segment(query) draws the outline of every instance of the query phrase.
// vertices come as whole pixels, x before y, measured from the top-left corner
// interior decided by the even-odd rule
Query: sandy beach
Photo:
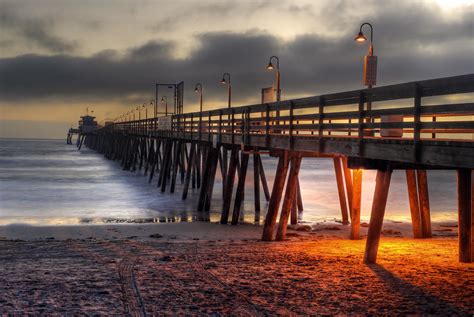
[[[43,227],[16,225],[0,227],[0,313],[45,314],[156,315],[187,315],[191,314],[238,315],[380,314],[388,315],[405,314],[468,315],[474,314],[474,265],[458,263],[456,228],[449,225],[434,225],[435,238],[418,240],[410,238],[410,225],[403,223],[389,223],[385,225],[377,265],[366,265],[361,263],[366,239],[352,241],[347,239],[349,228],[336,223],[294,227],[288,233],[288,242],[260,242],[261,227],[249,224],[230,226],[197,222],[191,223],[63,226]],[[366,228],[362,226],[362,234],[366,235]]]

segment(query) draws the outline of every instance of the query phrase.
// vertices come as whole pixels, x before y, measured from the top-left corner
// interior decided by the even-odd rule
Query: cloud
[[[11,9],[5,5],[1,5],[0,8],[0,26],[3,30],[3,32],[8,31],[17,35],[28,45],[32,44],[54,53],[60,53],[73,52],[78,47],[78,43],[74,41],[63,39],[53,34],[53,30],[55,26],[53,19],[39,19],[23,18],[18,15]]]
[[[362,59],[367,50],[367,45],[359,45],[352,40],[359,25],[337,37],[324,37],[314,34],[301,35],[289,41],[284,41],[269,33],[259,30],[250,30],[246,32],[211,32],[195,35],[198,46],[183,58],[176,58],[176,43],[168,41],[150,41],[140,46],[132,47],[122,52],[106,50],[90,56],[55,55],[51,56],[29,55],[0,59],[0,101],[32,100],[41,98],[74,99],[120,100],[125,103],[154,98],[154,83],[185,81],[187,104],[196,102],[192,89],[197,81],[203,84],[206,102],[210,100],[225,103],[226,91],[219,82],[223,72],[231,72],[234,104],[258,102],[260,89],[271,85],[275,76],[264,69],[270,55],[279,55],[281,64],[283,97],[310,95],[362,88]],[[379,60],[378,85],[469,73],[474,71],[472,25],[472,11],[467,11],[453,19],[439,19],[435,8],[387,2],[386,6],[375,13],[371,21],[375,27],[375,45]]]

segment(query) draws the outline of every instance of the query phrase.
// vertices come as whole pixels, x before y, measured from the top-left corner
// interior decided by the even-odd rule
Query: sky
[[[154,99],[155,82],[176,83],[184,80],[185,93],[184,112],[197,111],[199,98],[193,92],[195,83],[202,83],[205,110],[226,106],[227,90],[219,83],[224,72],[231,73],[233,106],[259,103],[261,88],[272,86],[275,74],[265,69],[270,56],[277,55],[280,59],[282,99],[302,97],[362,88],[363,57],[367,52],[367,44],[353,42],[362,22],[373,24],[375,53],[378,57],[378,85],[474,73],[474,0],[391,1],[297,0],[216,1],[202,0],[197,1],[183,0],[166,1],[130,0],[0,0],[0,137],[21,137],[64,138],[68,127],[76,126],[80,115],[84,115],[87,107],[93,110],[99,121],[118,117],[132,108]],[[367,35],[371,32],[364,28]]]

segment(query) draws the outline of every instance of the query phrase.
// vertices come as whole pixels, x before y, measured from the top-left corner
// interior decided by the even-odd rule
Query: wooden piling
[[[259,154],[255,153],[253,155],[253,161],[254,183],[254,201],[255,213],[254,222],[258,223],[260,220],[260,174],[259,167],[260,169],[259,158]]]
[[[241,151],[241,155],[240,174],[238,181],[234,206],[231,225],[236,225],[238,224],[241,212],[241,208],[244,196],[245,186],[245,182],[248,164],[249,156],[248,152]]]
[[[267,201],[271,200],[270,199],[270,195],[268,185],[266,178],[264,169],[262,161],[260,154],[258,154],[259,167],[259,171],[261,180],[262,186],[266,200]]]
[[[186,200],[187,197],[192,170],[195,166],[194,162],[195,160],[196,153],[195,149],[196,145],[195,143],[192,143],[190,147],[190,151],[188,163],[186,173],[185,180],[183,188],[182,200]]]
[[[390,167],[388,167],[384,170],[377,170],[376,183],[372,207],[369,227],[365,250],[364,261],[366,263],[376,263],[378,249],[385,210],[389,189],[392,171]]]
[[[474,209],[472,205],[473,201],[472,177],[470,169],[458,169],[457,174],[458,207],[458,214],[459,230],[458,234],[459,240],[459,262],[469,263],[473,262],[473,223]]]
[[[227,174],[226,185],[226,191],[224,196],[223,205],[220,222],[222,224],[227,224],[229,215],[232,198],[233,188],[234,183],[238,158],[238,150],[235,146],[231,150],[229,169]]]
[[[333,159],[336,177],[337,187],[339,198],[340,205],[341,209],[342,221],[343,225],[345,225],[349,224],[348,213],[346,197],[344,186],[343,176],[341,166],[341,161],[339,157],[338,157],[333,158]]]
[[[352,186],[352,205],[351,203],[352,208],[351,217],[351,231],[350,238],[354,240],[356,239],[360,239],[360,225],[361,207],[362,185],[362,175],[363,173],[361,169],[353,169]]]
[[[407,185],[409,200],[410,209],[412,225],[412,229],[414,238],[422,238],[423,236],[422,231],[420,210],[419,206],[417,185],[416,176],[415,170],[411,170],[407,169],[406,172]]]
[[[428,188],[428,183],[426,170],[417,170],[416,172],[417,176],[418,190],[420,209],[421,221],[422,233],[424,238],[431,238],[432,236],[431,226],[430,211],[429,199]]]
[[[273,186],[268,208],[265,220],[262,236],[262,241],[272,241],[274,229],[278,215],[278,211],[287,174],[288,168],[288,151],[285,150],[279,158],[277,169]]]
[[[291,165],[286,188],[285,196],[281,210],[280,219],[276,236],[276,240],[279,241],[285,240],[286,236],[287,227],[288,221],[292,206],[295,205],[296,191],[297,191],[296,186],[298,178],[299,171],[301,163],[301,155],[295,155],[291,160]]]
[[[210,172],[209,176],[209,180],[206,192],[206,198],[204,206],[204,211],[210,211],[210,209],[212,198],[214,184],[215,180],[215,176],[217,168],[218,158],[218,154],[219,150],[212,147],[210,147],[208,156],[211,158]]]

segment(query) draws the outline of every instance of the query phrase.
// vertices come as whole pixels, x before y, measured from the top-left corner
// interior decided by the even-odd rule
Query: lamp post
[[[164,96],[161,98],[161,102],[164,103],[165,103],[165,116],[167,116],[168,109],[167,96]]]
[[[275,68],[275,67],[272,62],[273,58],[274,59],[276,60],[276,100],[279,101],[281,100],[280,78],[280,69],[279,58],[276,56],[271,56],[268,63],[267,68],[269,70],[274,70]]]
[[[228,86],[228,108],[231,108],[231,77],[229,73],[224,73],[221,82],[223,84],[227,84]],[[227,80],[226,78],[227,76]]]
[[[203,108],[202,110],[203,104],[203,94],[202,85],[201,83],[197,83],[195,86],[194,92],[197,93],[199,93],[200,99],[200,112],[202,112]]]
[[[369,88],[371,88],[376,85],[377,63],[377,56],[373,55],[374,50],[373,41],[373,26],[369,23],[365,22],[361,24],[360,29],[358,35],[353,39],[357,42],[364,42],[368,40],[363,33],[362,30],[364,26],[370,27],[370,42],[369,46],[368,53],[364,58],[364,76],[363,80],[365,85]],[[367,110],[370,111],[371,109],[371,102],[369,99],[367,102]],[[373,131],[368,131],[363,135],[373,136]],[[366,122],[370,123],[372,121],[371,118],[367,118]]]
[[[376,83],[377,61],[377,56],[374,55],[373,36],[373,26],[369,23],[363,23],[360,27],[360,31],[354,40],[357,42],[364,42],[368,40],[363,33],[361,29],[365,26],[370,26],[370,43],[368,51],[368,55],[365,56],[364,61],[364,85],[368,86],[368,88],[372,88]]]

